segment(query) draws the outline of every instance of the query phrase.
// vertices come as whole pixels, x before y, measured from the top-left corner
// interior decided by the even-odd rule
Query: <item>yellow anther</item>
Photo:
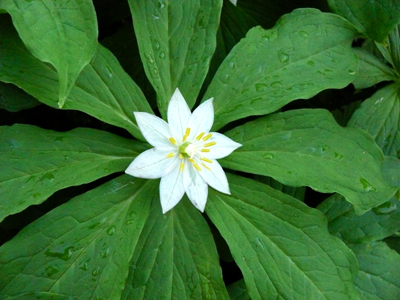
[[[172,152],[168,154],[167,157],[168,158],[170,158],[174,157],[174,153]]]
[[[183,142],[186,141],[187,138],[190,134],[191,129],[190,128],[186,128],[186,130],[185,135],[184,135],[182,140]]]
[[[205,133],[203,132],[199,134],[196,138],[198,140],[200,140],[203,136]]]
[[[204,152],[210,152],[210,149],[202,149],[199,151]]]
[[[192,159],[190,157],[189,161],[192,163],[196,170],[201,171],[201,169],[197,163]]]
[[[213,162],[209,159],[203,157],[199,159],[202,159],[200,160],[210,163],[211,163]]]
[[[182,154],[180,152],[179,157],[181,159],[183,159],[184,158]]]
[[[192,163],[194,167],[195,167],[197,171],[202,171],[198,164],[194,162]]]
[[[211,139],[212,134],[211,133],[207,134],[207,135],[203,137],[203,141],[207,141],[210,137]]]
[[[183,161],[180,165],[180,171],[183,171],[184,169],[184,165]]]
[[[172,137],[169,138],[169,139],[171,143],[175,145],[176,144],[176,140]]]
[[[204,144],[205,147],[210,147],[214,145],[216,145],[216,141],[214,141]]]
[[[210,171],[212,170],[208,167],[203,163],[202,162],[202,166],[208,170]]]

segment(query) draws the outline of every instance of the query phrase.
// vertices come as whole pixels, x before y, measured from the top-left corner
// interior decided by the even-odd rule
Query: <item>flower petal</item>
[[[171,133],[176,140],[181,139],[185,133],[191,113],[190,109],[181,93],[177,87],[175,91],[172,96],[168,106],[168,122],[170,129]]]
[[[192,139],[196,138],[201,132],[208,133],[212,126],[214,121],[214,117],[213,98],[209,99],[197,107],[192,114],[188,122],[187,127],[191,128],[191,131],[189,137]]]
[[[195,170],[191,163],[187,163],[184,170],[185,173],[184,178],[184,183],[185,191],[188,197],[194,206],[202,212],[204,212],[208,194],[208,186],[204,179],[199,175],[199,171]]]
[[[168,158],[167,156],[170,152],[167,150],[161,150],[153,148],[142,153],[137,157],[134,160],[128,167],[124,172],[134,177],[153,179],[162,177],[170,173],[173,168],[179,169],[179,158],[177,154],[175,157]]]
[[[199,173],[206,182],[209,185],[213,188],[221,192],[226,194],[230,194],[229,185],[224,171],[220,165],[216,160],[212,160],[212,163],[204,163],[208,168],[208,169],[203,167],[201,171]],[[197,162],[201,165],[202,163],[201,161]]]
[[[214,146],[210,147],[210,152],[204,153],[205,158],[215,159],[219,159],[227,156],[233,152],[236,149],[242,146],[241,144],[237,143],[224,135],[216,132],[212,132],[212,137],[206,142],[210,141],[209,142],[215,141],[216,143]]]
[[[178,166],[172,170],[169,174],[161,178],[160,187],[160,198],[161,202],[162,210],[164,214],[171,209],[180,201],[183,196],[185,192],[183,180],[183,173]]]
[[[172,145],[169,139],[171,135],[169,128],[169,126],[165,121],[158,117],[148,113],[140,112],[134,112],[134,115],[138,124],[140,130],[145,138],[152,146],[161,148],[170,146]]]

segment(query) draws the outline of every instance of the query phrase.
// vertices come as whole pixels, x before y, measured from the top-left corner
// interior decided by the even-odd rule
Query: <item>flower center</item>
[[[189,158],[193,158],[193,156],[197,153],[196,148],[193,144],[189,142],[186,142],[179,146],[179,154],[182,154],[184,157]]]

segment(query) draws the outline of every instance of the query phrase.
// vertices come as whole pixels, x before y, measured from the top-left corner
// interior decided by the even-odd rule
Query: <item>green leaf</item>
[[[74,299],[120,299],[128,273],[130,259],[150,210],[150,205],[157,192],[157,181],[140,180],[127,175],[123,175],[93,190],[71,200],[67,203],[55,209],[25,228],[13,239],[0,248],[0,272],[2,276],[0,283],[0,295],[12,298],[27,292],[45,292],[58,293],[70,296]]]
[[[268,185],[274,189],[280,191],[297,199],[301,201],[305,201],[304,200],[306,189],[306,187],[293,187],[284,185],[270,177],[255,175],[254,174],[254,179],[260,182]]]
[[[184,197],[180,204],[163,216],[159,202],[155,203],[144,227],[134,253],[130,262],[130,271],[125,289],[121,299],[218,299],[229,299],[225,286],[222,280],[222,274],[216,249],[209,227],[199,211]]]
[[[385,179],[391,186],[395,186],[399,188],[400,190],[400,159],[396,157],[390,156],[385,156],[385,158],[382,167],[382,173]]]
[[[72,297],[66,295],[62,295],[57,293],[37,292],[30,292],[32,293],[27,293],[21,294],[15,297],[13,296],[12,298],[8,297],[3,300],[33,300],[31,299],[40,300],[73,300]]]
[[[331,236],[326,229],[326,219],[319,211],[308,207],[300,201],[255,181],[238,176],[228,175],[232,195],[221,194],[210,188],[206,210],[207,214],[226,240],[236,262],[242,271],[250,297],[254,300],[261,299],[339,299],[358,299],[353,284],[353,277],[357,274],[356,260],[350,250],[338,239]]]
[[[352,250],[356,256],[359,264],[360,269],[355,281],[355,284],[359,290],[361,299],[366,300],[377,300],[400,299],[400,255],[393,250],[391,250],[384,242],[372,242],[374,243],[367,244],[351,245]]]
[[[400,88],[400,83],[393,83],[379,90],[373,95],[362,103],[359,109],[355,111],[347,126],[362,129],[368,132],[371,136],[375,138],[376,143],[380,146],[385,155],[394,156],[399,156],[400,150],[400,98],[399,94]]]
[[[398,231],[400,227],[400,205],[398,200],[393,197],[391,200],[369,211],[362,215],[356,215],[352,205],[346,201],[341,195],[334,194],[319,205],[318,207],[326,216],[328,220],[328,229],[331,234],[336,236],[348,243],[363,243],[380,240],[390,236]]]
[[[26,93],[17,87],[11,84],[7,84],[0,82],[0,109],[5,109],[11,112],[17,112],[26,109],[32,108],[41,104],[39,102],[31,96]]]
[[[332,0],[328,0],[329,5],[333,11],[349,20],[359,31],[365,34],[369,37],[380,43],[384,43],[386,38],[391,30],[400,22],[400,2],[396,0],[363,1]]]
[[[222,4],[222,0],[207,0],[201,1],[193,0],[181,1],[159,0],[135,1],[129,0],[134,23],[134,27],[141,56],[147,76],[157,93],[158,106],[162,115],[166,117],[168,103],[175,89],[179,87],[189,106],[193,107],[208,70],[211,58],[216,46],[216,34],[218,27]]]
[[[237,44],[223,62],[208,89],[203,99],[214,97],[215,121],[213,129],[217,130],[229,122],[252,115],[268,114],[277,110],[286,104],[296,99],[308,99],[324,89],[333,88],[342,88],[352,82],[356,77],[358,66],[358,59],[350,47],[355,33],[353,27],[347,21],[336,15],[324,13],[314,9],[298,9],[280,19],[273,29],[267,30],[257,27],[250,30],[246,37]]]
[[[96,51],[97,45],[97,37],[98,33],[96,15],[92,1],[71,0],[67,1],[27,1],[1,0],[0,9],[6,10],[12,17],[14,25],[24,43],[34,56],[44,62],[52,64],[58,72],[59,84],[59,107],[63,107],[65,100],[83,68],[89,63]]]
[[[360,61],[359,72],[356,79],[353,82],[356,89],[362,89],[370,87],[382,81],[393,81],[397,80],[398,76],[392,69],[376,57],[365,50],[361,48],[353,48]]]
[[[134,118],[133,111],[141,111],[153,113],[142,92],[121,67],[115,57],[105,48],[98,44],[96,54],[91,62],[82,71],[76,83],[71,90],[69,97],[65,103],[64,108],[79,110],[89,114],[103,121],[128,130],[134,137],[144,140]],[[47,65],[34,58],[24,46],[9,21],[7,15],[0,15],[0,27],[5,29],[0,32],[0,41],[2,45],[2,52],[0,56],[0,80],[6,82],[15,84],[40,101],[52,107],[57,107],[58,91],[58,80],[57,73]]]
[[[383,180],[381,173],[381,165],[383,161],[383,156],[381,151],[370,136],[363,131],[352,128],[341,128],[334,120],[328,111],[316,109],[304,109],[278,113],[249,122],[226,133],[226,135],[243,146],[236,150],[230,155],[220,160],[222,166],[236,170],[261,175],[269,176],[289,186],[309,186],[315,190],[322,192],[338,192],[354,205],[357,215],[389,200],[396,191]]]
[[[228,286],[228,290],[230,298],[230,300],[251,300],[251,299],[247,291],[245,283],[243,279],[240,280]]]
[[[2,171],[0,175],[0,189],[1,193],[0,208],[0,220],[10,214],[16,213],[31,205],[41,203],[56,191],[66,187],[87,183],[112,173],[124,170],[134,158],[147,147],[143,144],[122,138],[106,132],[85,128],[80,128],[65,132],[55,132],[28,125],[22,125],[0,126],[0,167]]]

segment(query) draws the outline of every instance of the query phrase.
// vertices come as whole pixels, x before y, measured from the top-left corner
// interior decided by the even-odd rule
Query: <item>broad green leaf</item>
[[[354,205],[357,214],[365,212],[372,208],[389,200],[396,191],[383,180],[381,173],[381,165],[383,161],[382,152],[369,135],[363,131],[352,128],[341,128],[334,120],[328,111],[316,109],[304,109],[278,113],[249,122],[226,133],[226,135],[243,146],[234,151],[231,155],[220,160],[221,165],[235,170],[272,177],[286,185],[293,186],[308,186],[320,192],[338,192]]]
[[[232,195],[225,195],[210,189],[206,212],[226,240],[236,262],[242,271],[250,297],[254,300],[261,299],[339,299],[358,299],[353,284],[353,277],[357,274],[356,260],[350,250],[338,239],[330,235],[327,230],[325,217],[317,210],[308,207],[300,201],[255,181],[238,176],[228,175],[229,182]]]
[[[362,89],[370,87],[382,81],[393,81],[397,80],[398,76],[392,69],[376,57],[365,50],[361,48],[354,48],[354,50],[359,59],[360,63],[359,68],[359,72],[356,79],[352,82],[356,89]]]
[[[337,194],[334,194],[319,205],[318,207],[326,216],[328,220],[328,229],[331,234],[336,236],[348,243],[362,243],[380,240],[390,236],[400,230],[400,204],[398,200],[393,197],[391,200],[369,211],[362,215],[356,215],[352,205],[341,196]]]
[[[230,285],[227,288],[229,293],[230,299],[231,300],[251,300],[251,299],[247,291],[245,283],[243,279],[240,280]]]
[[[295,187],[287,186],[277,181],[270,177],[255,175],[254,174],[254,179],[260,182],[268,185],[274,189],[280,191],[297,199],[301,201],[304,201],[305,194],[306,190],[306,187]]]
[[[336,15],[324,13],[314,9],[299,9],[282,17],[273,29],[267,30],[257,27],[250,30],[245,38],[235,46],[219,68],[203,99],[214,97],[215,121],[213,129],[217,130],[229,122],[252,115],[268,114],[277,110],[286,104],[297,99],[308,99],[325,89],[332,88],[342,88],[352,82],[356,77],[358,66],[358,59],[350,47],[355,34],[354,28],[344,19]]]
[[[393,186],[397,186],[400,190],[400,159],[396,157],[390,156],[385,156],[385,158],[382,167],[382,173],[385,179],[389,184]]]
[[[39,105],[41,103],[17,87],[13,85],[0,82],[0,109],[5,109],[11,112],[17,112],[22,110],[31,108]]]
[[[98,44],[96,54],[90,63],[82,71],[71,91],[69,96],[63,108],[83,111],[103,121],[128,130],[135,137],[144,140],[134,118],[133,111],[141,111],[153,113],[141,90],[123,70],[114,56],[106,49]],[[9,83],[13,83],[42,102],[53,107],[57,107],[58,91],[58,80],[57,73],[47,65],[34,58],[24,46],[9,21],[7,15],[0,15],[0,27],[5,29],[0,32],[0,41],[2,45],[0,59],[0,80]]]
[[[387,46],[385,46],[390,56],[390,60],[388,60],[392,65],[397,72],[400,72],[400,24],[399,24],[391,31],[386,42]],[[380,44],[377,44],[378,48],[380,48],[384,46]]]
[[[384,43],[389,33],[400,21],[400,2],[396,0],[363,1],[335,0],[328,0],[329,5],[333,11],[341,15],[347,19],[361,32],[365,34],[369,37],[380,43]]]
[[[85,128],[80,128],[65,132],[56,132],[28,125],[0,126],[0,171],[0,220],[10,214],[14,214],[21,211],[31,205],[41,203],[56,191],[66,187],[87,183],[112,173],[125,170],[134,157],[145,149],[144,144],[125,139],[106,132]]]
[[[360,298],[364,300],[379,300],[400,299],[400,255],[393,250],[391,250],[384,242],[375,242],[368,244],[350,245],[352,250],[357,258],[360,270],[355,280],[355,284],[360,293]]]
[[[184,197],[180,204],[168,213],[163,215],[159,204],[154,205],[141,234],[130,263],[130,270],[126,286],[121,298],[122,300],[145,299],[229,299],[225,286],[222,280],[222,275],[216,248],[209,227],[199,211]]]
[[[399,254],[400,254],[400,237],[398,233],[394,235],[385,239],[384,240],[384,241],[390,248],[394,250]]]
[[[33,300],[31,299],[40,300],[73,300],[73,298],[69,296],[56,293],[38,292],[29,292],[31,293],[27,293],[21,294],[16,297],[8,297],[2,300]]]
[[[151,200],[157,198],[157,181],[140,180],[127,175],[123,175],[93,190],[75,198],[55,209],[33,223],[24,228],[15,238],[3,245],[0,249],[0,272],[2,276],[0,283],[0,293],[3,297],[12,299],[21,294],[28,292],[43,292],[58,293],[69,296],[73,299],[120,299],[128,273],[129,261],[150,211]]]
[[[139,1],[129,0],[134,23],[134,27],[141,56],[147,76],[157,93],[158,106],[162,115],[166,118],[167,107],[170,99],[177,86],[180,90],[191,108],[194,104],[206,75],[216,46],[216,34],[218,27],[222,4],[222,0],[189,0],[185,1],[155,0]]]
[[[368,132],[371,136],[375,138],[376,143],[380,146],[385,155],[394,156],[399,156],[400,146],[400,98],[399,94],[400,84],[396,83],[393,83],[379,90],[373,95],[361,104],[360,108],[354,113],[347,126],[362,129]]]
[[[59,84],[59,107],[63,107],[65,101],[74,84],[83,68],[89,63],[96,52],[97,46],[97,37],[98,33],[96,15],[92,1],[73,0],[63,1],[42,0],[38,1],[6,0],[0,1],[0,8],[6,11],[12,16],[13,22],[21,38],[26,46],[34,56],[44,62],[52,64],[58,72]]]

